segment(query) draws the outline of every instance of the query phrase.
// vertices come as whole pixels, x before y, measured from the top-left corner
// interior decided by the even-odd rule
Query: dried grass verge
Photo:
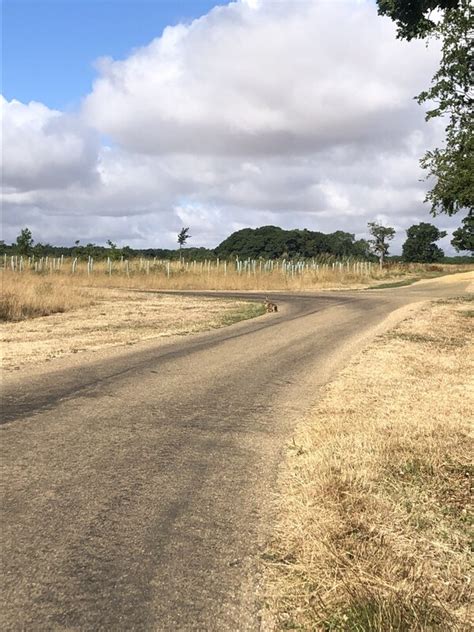
[[[35,275],[30,273],[11,273],[2,271],[0,278],[2,291],[0,298],[0,322],[18,321],[57,313],[61,313],[94,304],[98,293],[93,290],[72,283],[67,277]]]
[[[471,453],[470,421],[474,407],[472,372],[472,309],[466,299],[432,303],[377,340],[358,356],[336,381],[329,386],[313,415],[301,425],[289,450],[287,468],[282,475],[281,492],[276,509],[279,522],[266,554],[266,629],[341,631],[385,631],[468,630],[473,622],[469,611],[470,583],[469,548]]]
[[[106,261],[96,261],[91,272],[87,272],[87,262],[80,260],[73,274],[71,259],[65,259],[62,263],[56,259],[59,268],[35,272],[30,268],[34,261],[26,262],[23,271],[6,268],[0,269],[0,280],[4,296],[0,303],[0,320],[20,320],[24,318],[75,309],[79,303],[84,306],[93,300],[91,293],[92,287],[98,292],[104,288],[154,290],[278,291],[298,291],[328,289],[352,289],[394,287],[408,285],[417,280],[434,278],[473,271],[474,265],[457,265],[409,264],[391,263],[382,270],[376,265],[369,266],[363,262],[347,262],[343,265],[322,264],[316,269],[306,269],[302,272],[282,272],[281,262],[271,272],[260,268],[261,261],[255,263],[255,268],[238,273],[231,262],[225,269],[217,260],[195,268],[189,263],[172,262],[169,269],[163,263],[142,259],[112,263],[110,269]]]

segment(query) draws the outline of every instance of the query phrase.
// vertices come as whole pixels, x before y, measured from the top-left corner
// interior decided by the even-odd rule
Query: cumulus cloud
[[[94,181],[97,177],[96,165],[99,146],[96,133],[89,131],[79,119],[48,108],[43,104],[36,102],[25,104],[15,100],[8,101],[0,95],[0,102],[2,113],[2,158],[1,167],[4,187],[11,191],[26,191],[64,188],[75,183],[86,185]]]
[[[259,3],[240,2],[217,8],[190,25],[167,28],[161,36],[123,61],[103,60],[93,91],[84,101],[84,115],[87,121],[132,150],[152,154],[174,152],[234,155],[290,155],[313,152],[336,143],[394,143],[411,128],[420,124],[422,114],[412,102],[413,96],[424,86],[434,67],[436,53],[427,52],[423,42],[406,43],[395,40],[392,21],[378,17],[372,3],[313,1],[296,2],[263,0]]]
[[[409,224],[430,220],[423,200],[426,187],[417,161],[427,147],[437,145],[442,134],[438,124],[425,124],[422,110],[412,97],[427,86],[438,62],[439,51],[420,42],[399,42],[392,21],[378,17],[372,1],[286,0],[243,0],[216,8],[190,24],[170,27],[154,40],[122,60],[103,59],[98,62],[98,77],[76,116],[65,115],[37,103],[4,102],[5,149],[4,156],[6,238],[12,238],[21,225],[29,224],[39,239],[66,242],[77,238],[101,242],[109,238],[138,247],[175,246],[177,230],[183,225],[191,225],[194,244],[213,246],[237,228],[267,224],[332,231],[342,229],[364,236],[368,220],[385,221],[399,230],[398,247]],[[457,225],[456,219],[443,218],[444,229]],[[98,147],[98,136],[109,138],[108,146]]]

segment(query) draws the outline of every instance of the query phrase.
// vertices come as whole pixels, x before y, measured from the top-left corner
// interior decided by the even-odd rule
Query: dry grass
[[[267,554],[268,628],[276,629],[340,631],[384,631],[471,630],[469,623],[469,513],[472,442],[469,435],[473,403],[472,362],[472,309],[465,300],[433,303],[369,346],[328,388],[313,415],[300,427],[290,448],[277,507],[278,525]]]
[[[3,370],[8,372],[39,364],[58,357],[86,351],[99,351],[109,347],[128,345],[147,340],[156,340],[175,335],[183,335],[219,327],[261,314],[264,310],[263,305],[245,301],[160,295],[119,289],[91,288],[71,283],[69,278],[53,275],[50,281],[41,276],[23,273],[7,277],[7,290],[3,316],[10,322],[0,323],[0,335]]]
[[[25,295],[25,307],[15,295],[15,278],[19,276],[36,277],[51,285],[41,298],[45,309],[49,303],[55,307],[54,311],[60,311],[67,297],[73,302],[88,299],[78,291],[82,287],[113,287],[143,289],[181,290],[294,291],[317,289],[339,289],[360,288],[394,282],[406,283],[414,280],[458,272],[473,270],[474,266],[406,264],[392,264],[381,270],[377,265],[359,262],[313,264],[318,267],[301,270],[286,267],[282,272],[282,262],[274,262],[274,268],[265,270],[265,262],[256,261],[240,272],[236,270],[235,263],[212,261],[206,263],[192,262],[171,262],[168,272],[167,263],[143,259],[121,262],[113,262],[111,270],[105,260],[94,263],[92,272],[88,273],[86,262],[79,262],[73,275],[71,261],[66,259],[62,262],[41,263],[43,271],[35,273],[28,266],[38,266],[38,262],[23,262],[24,272],[13,272],[8,267],[2,271],[6,297],[3,301],[0,315],[3,319],[11,313],[22,317],[23,310],[33,315],[39,301],[34,292]],[[55,288],[61,286],[58,297],[53,296]],[[32,307],[26,306],[27,301]]]
[[[2,294],[0,300],[0,321],[15,321],[67,311],[93,304],[97,297],[97,293],[81,284],[71,283],[70,277],[57,275],[47,276],[25,272],[20,274],[2,270],[1,277]]]

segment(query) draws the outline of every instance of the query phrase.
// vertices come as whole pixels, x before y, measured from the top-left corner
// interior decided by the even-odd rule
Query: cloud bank
[[[438,50],[422,43],[397,41],[392,21],[377,16],[373,3],[367,1],[289,0],[246,0],[219,7],[190,24],[165,28],[164,33],[123,60],[102,59],[97,62],[98,76],[90,94],[84,96],[81,110],[73,115],[54,111],[41,104],[2,100],[3,120],[4,238],[11,241],[22,226],[29,225],[38,239],[67,243],[77,239],[104,242],[109,238],[138,247],[171,247],[182,224],[192,226],[193,244],[214,246],[236,228],[268,224],[330,231],[342,229],[364,236],[368,220],[386,221],[400,231],[397,244],[404,240],[404,229],[416,222],[429,221],[428,208],[422,203],[426,188],[417,161],[427,148],[439,143],[440,131],[436,124],[426,125],[422,110],[412,98],[427,86],[438,63]],[[444,217],[437,223],[448,229],[459,222]]]

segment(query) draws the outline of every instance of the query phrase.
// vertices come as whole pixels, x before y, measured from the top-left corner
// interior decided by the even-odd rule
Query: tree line
[[[194,247],[175,249],[156,248],[134,249],[127,245],[119,246],[110,240],[107,241],[105,246],[89,242],[82,245],[79,239],[71,246],[57,246],[47,243],[35,242],[29,228],[23,228],[14,243],[8,244],[0,240],[0,255],[14,255],[33,256],[37,258],[46,257],[70,257],[85,261],[90,257],[96,260],[100,260],[109,258],[113,261],[138,257],[155,257],[159,259],[179,260],[181,250],[181,256],[191,260],[201,261],[215,256],[214,250],[202,247]]]
[[[310,258],[324,256],[340,259],[345,258],[379,261],[381,266],[389,255],[389,242],[394,238],[395,230],[391,227],[385,226],[371,221],[368,226],[371,239],[356,239],[354,234],[343,231],[337,231],[327,234],[306,229],[286,230],[276,226],[266,226],[258,228],[247,228],[234,232],[214,249],[199,247],[184,247],[189,237],[189,228],[183,228],[177,235],[178,249],[149,248],[145,249],[133,249],[128,246],[119,247],[109,239],[106,246],[89,243],[82,245],[78,239],[73,246],[54,246],[49,244],[35,243],[30,228],[22,229],[15,242],[9,245],[0,241],[0,254],[14,254],[39,257],[51,256],[56,257],[64,256],[82,259],[93,258],[97,260],[109,258],[115,260],[137,257],[155,257],[159,259],[179,260],[183,259],[200,261],[217,257],[224,259],[236,257],[243,259],[287,259]],[[422,222],[412,226],[406,231],[407,237],[402,249],[402,256],[396,258],[408,262],[434,263],[445,260],[444,251],[435,243],[447,234],[430,223]],[[454,232],[451,242],[457,251],[471,251],[471,257],[458,257],[458,261],[471,261],[474,250],[474,218],[467,216],[458,230]]]

